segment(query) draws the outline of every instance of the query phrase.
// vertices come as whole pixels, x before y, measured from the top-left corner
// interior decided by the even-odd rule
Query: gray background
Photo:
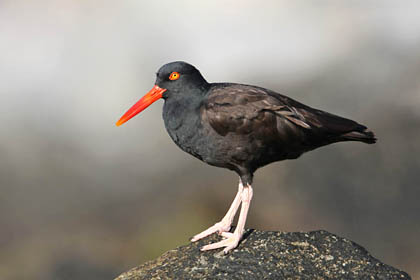
[[[197,66],[208,81],[227,81],[259,85],[283,93],[311,106],[354,119],[369,126],[379,137],[378,144],[340,143],[311,152],[294,161],[283,161],[259,170],[255,175],[253,203],[246,226],[265,230],[304,231],[323,229],[350,238],[365,247],[376,257],[389,264],[405,270],[415,278],[420,278],[419,166],[420,136],[420,5],[414,1],[100,1],[4,1],[0,2],[0,225],[0,279],[110,279],[125,270],[179,245],[188,243],[188,238],[216,222],[225,213],[236,191],[237,179],[235,173],[206,165],[179,150],[168,137],[161,119],[162,100],[118,129],[114,124],[122,114],[153,86],[156,71],[164,63],[176,60],[185,60]]]

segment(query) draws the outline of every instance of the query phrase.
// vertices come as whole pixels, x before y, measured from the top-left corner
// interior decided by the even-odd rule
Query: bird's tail
[[[366,129],[366,127],[365,126],[363,130],[358,130],[349,132],[342,135],[341,136],[342,141],[358,141],[370,144],[376,143],[377,139],[372,131]]]

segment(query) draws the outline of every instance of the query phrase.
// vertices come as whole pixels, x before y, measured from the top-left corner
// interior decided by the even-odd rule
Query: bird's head
[[[116,125],[119,126],[138,114],[160,98],[166,99],[178,95],[191,92],[191,91],[204,92],[204,90],[208,84],[201,74],[193,65],[180,61],[176,61],[164,65],[158,70],[156,79],[155,86],[135,104],[120,118]]]

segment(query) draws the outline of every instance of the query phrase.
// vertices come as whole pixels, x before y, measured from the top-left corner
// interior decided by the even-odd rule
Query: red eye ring
[[[169,77],[170,80],[175,80],[179,79],[180,75],[178,72],[172,72]]]

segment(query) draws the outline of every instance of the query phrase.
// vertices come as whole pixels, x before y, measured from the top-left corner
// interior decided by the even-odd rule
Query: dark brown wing
[[[208,97],[205,107],[208,121],[215,131],[219,134],[223,136],[231,132],[238,134],[247,134],[253,131],[255,131],[264,124],[268,125],[274,123],[272,117],[264,112],[263,109],[272,105],[267,102],[267,94],[264,92],[238,85],[232,85],[230,86],[218,86],[212,89]]]
[[[340,136],[356,131],[362,134],[366,132],[366,127],[351,120],[309,107],[290,98],[272,91],[257,87],[237,84],[214,84],[209,93],[205,106],[206,116],[213,129],[219,134],[223,136],[229,133],[242,134],[248,134],[252,132],[255,138],[281,136],[290,137],[293,133],[302,138],[304,133],[315,137],[330,138],[331,142],[349,140],[365,141],[362,139],[339,139]],[[369,134],[369,138],[374,136]],[[283,135],[287,132],[288,136]]]
[[[307,129],[311,129],[311,124],[307,123],[303,115],[297,108],[292,106],[293,100],[280,95],[277,97],[267,90],[260,88],[251,86],[235,84],[221,84],[215,86],[209,94],[207,101],[205,105],[207,117],[214,130],[221,135],[225,135],[230,132],[238,134],[246,134],[263,129],[267,130],[278,129],[278,119],[279,117],[284,125],[288,125],[291,129],[297,126]]]

